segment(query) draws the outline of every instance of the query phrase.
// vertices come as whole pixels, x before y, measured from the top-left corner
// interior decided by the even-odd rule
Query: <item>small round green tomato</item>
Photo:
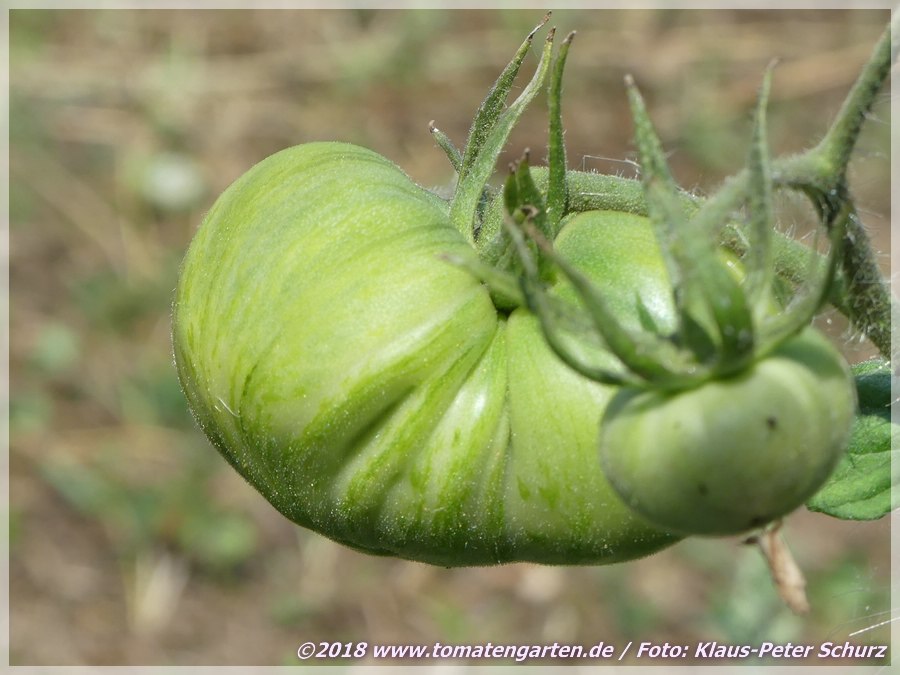
[[[600,564],[637,558],[674,542],[679,538],[647,523],[623,504],[602,474],[596,454],[600,416],[615,390],[584,378],[563,364],[546,344],[537,319],[525,307],[502,313],[493,306],[488,290],[471,275],[440,257],[471,250],[450,221],[448,203],[414,184],[397,166],[369,150],[342,143],[313,143],[285,150],[259,163],[224,192],[204,220],[185,258],[174,303],[173,336],[176,364],[185,394],[201,427],[225,458],[286,517],[356,549],[450,566],[489,564],[520,560],[564,564]],[[652,279],[642,293],[651,305],[665,267],[659,257],[647,264],[651,274],[617,281],[633,292]],[[615,242],[626,225],[613,223],[606,237],[581,236],[576,224],[557,243],[562,255],[572,255],[579,239]]]
[[[657,525],[686,534],[713,535],[737,534],[766,524],[798,508],[823,484],[844,452],[857,406],[852,376],[842,357],[825,337],[810,327],[741,374],[676,393],[623,389],[608,405],[601,426],[600,454],[604,471],[626,503]]]

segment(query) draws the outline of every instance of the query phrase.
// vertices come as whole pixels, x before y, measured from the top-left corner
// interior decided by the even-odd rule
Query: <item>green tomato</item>
[[[607,476],[628,505],[659,526],[687,534],[718,535],[737,534],[766,524],[801,506],[827,479],[845,450],[857,406],[852,374],[841,356],[825,337],[810,327],[743,372],[731,378],[711,381],[689,390],[676,393],[627,389],[620,391],[607,407],[601,426],[600,458]]]
[[[295,522],[359,550],[450,566],[491,564],[517,560],[594,565],[644,556],[678,540],[677,536],[649,524],[623,504],[601,472],[597,451],[600,416],[616,390],[585,379],[563,364],[547,346],[536,318],[524,308],[502,313],[494,307],[487,289],[467,272],[439,258],[471,249],[450,223],[447,203],[414,184],[398,167],[371,151],[341,143],[314,143],[285,150],[261,162],[227,189],[206,217],[184,260],[174,306],[173,335],[176,364],[185,394],[201,427],[220,452],[276,509]],[[611,216],[605,237],[586,231],[592,224],[568,224],[555,245],[598,280],[615,275],[617,285],[655,307],[666,282],[663,261],[650,255],[642,272],[627,258],[626,222]],[[622,262],[605,274],[604,241],[621,249]]]

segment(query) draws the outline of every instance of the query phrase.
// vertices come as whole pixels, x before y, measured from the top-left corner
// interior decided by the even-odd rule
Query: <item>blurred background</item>
[[[569,569],[520,564],[492,568],[446,569],[355,553],[289,523],[235,474],[197,430],[187,410],[172,366],[169,313],[180,260],[205,211],[222,190],[255,162],[284,147],[313,140],[346,140],[367,146],[393,160],[424,186],[447,186],[453,172],[427,131],[431,119],[461,147],[475,110],[500,70],[541,15],[539,10],[315,10],[12,10],[10,14],[10,509],[11,664],[281,665],[298,663],[295,650],[304,641],[391,643],[622,644],[630,640],[678,644],[836,641],[890,618],[889,522],[846,523],[803,512],[787,520],[787,538],[808,579],[812,613],[799,619],[780,603],[757,552],[734,539],[686,541],[648,559],[610,567]],[[755,94],[768,61],[780,57],[769,111],[773,152],[795,152],[818,140],[889,18],[886,10],[807,11],[557,10],[552,21],[563,34],[577,28],[565,81],[564,111],[570,167],[633,175],[634,148],[621,78],[630,71],[642,89],[682,185],[707,193],[744,162]],[[852,184],[878,249],[889,252],[889,100],[886,92],[871,116],[853,166]],[[539,159],[547,142],[544,98],[525,115],[499,166],[530,148]],[[820,319],[853,361],[873,354],[833,313]],[[860,643],[886,644],[890,627],[880,627],[851,638]],[[803,208],[788,203],[787,227]]]

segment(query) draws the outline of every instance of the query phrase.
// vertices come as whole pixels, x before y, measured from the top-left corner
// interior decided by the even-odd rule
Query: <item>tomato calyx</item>
[[[511,61],[504,69],[482,102],[474,118],[464,150],[460,151],[434,121],[429,122],[429,129],[435,141],[444,152],[457,174],[456,186],[449,204],[450,218],[456,228],[478,252],[482,259],[491,262],[491,250],[497,247],[498,243],[482,233],[483,218],[488,205],[497,195],[488,183],[498,158],[521,115],[543,88],[549,77],[550,134],[549,157],[550,176],[545,213],[552,229],[557,230],[566,211],[567,195],[565,152],[561,114],[561,82],[569,47],[575,35],[573,31],[564,38],[554,60],[553,51],[556,29],[551,27],[546,38],[537,67],[529,82],[515,100],[507,106],[506,102],[519,71],[538,31],[546,25],[552,15],[549,11],[537,26],[528,34]]]
[[[429,128],[436,142],[444,151],[457,173],[457,183],[449,205],[450,220],[459,232],[474,246],[480,229],[481,216],[492,194],[488,184],[498,157],[515,125],[526,108],[542,89],[550,68],[552,57],[555,28],[551,28],[545,41],[537,68],[531,79],[516,99],[506,107],[506,102],[516,77],[537,33],[550,19],[549,11],[543,19],[529,34],[520,46],[512,60],[505,68],[481,104],[472,124],[464,151],[458,150],[449,138],[431,122]]]
[[[554,258],[553,251],[526,233],[533,227],[546,242],[554,242],[566,215],[600,208],[649,216],[658,230],[682,323],[678,332],[662,337],[683,353],[670,363],[655,364],[648,372],[627,353],[619,354],[624,370],[602,380],[676,388],[742,370],[798,332],[826,301],[834,305],[888,357],[891,349],[891,317],[900,312],[881,273],[847,187],[846,169],[860,129],[895,56],[890,38],[900,19],[887,28],[826,136],[812,149],[797,156],[769,159],[765,139],[764,109],[772,73],[769,68],[759,100],[752,144],[745,168],[730,178],[712,198],[704,201],[679,188],[671,177],[661,148],[634,82],[626,83],[635,123],[643,176],[641,181],[567,170],[562,122],[562,77],[573,33],[569,34],[553,59],[554,28],[549,31],[535,74],[513,103],[504,107],[514,80],[538,30],[548,22],[549,12],[527,37],[479,107],[463,153],[431,122],[431,132],[459,175],[450,206],[451,221],[473,247],[473,256],[456,256],[451,260],[485,282],[500,312],[531,304],[536,291],[570,275]],[[546,81],[549,107],[548,166],[531,167],[527,156],[512,165],[505,186],[499,193],[487,184],[497,159],[514,125]],[[773,228],[772,192],[784,189],[802,192],[811,200],[831,244],[827,257]],[[536,279],[520,281],[526,267],[506,221],[518,223],[537,267]],[[714,259],[722,246],[743,257],[747,278],[741,284]],[[788,310],[775,317],[766,309],[775,280],[795,293]],[[736,213],[741,207],[750,212],[747,219]],[[623,375],[635,365],[638,377]]]
[[[661,334],[652,325],[642,330],[626,327],[607,302],[605,292],[554,251],[543,202],[529,194],[518,168],[507,182],[504,194],[509,217],[505,222],[523,271],[521,283],[526,302],[540,319],[547,339],[564,361],[589,378],[611,384],[663,389],[682,389],[742,371],[806,327],[826,298],[835,273],[843,231],[841,218],[830,226],[831,248],[822,266],[817,255],[810,260],[805,286],[782,312],[771,311],[775,276],[772,251],[773,213],[772,203],[773,181],[766,139],[765,111],[772,72],[767,72],[760,92],[747,168],[749,178],[740,191],[727,186],[696,209],[685,207],[681,192],[670,173],[661,144],[634,82],[628,77],[626,85],[635,125],[635,136],[641,160],[643,190],[649,219],[661,250],[672,289],[672,298],[678,318],[675,331]],[[560,313],[547,295],[548,266],[553,265],[575,289],[588,316],[592,342],[602,342],[619,361],[616,370],[587,362],[561,338]],[[751,254],[745,255],[743,279],[739,279],[718,252],[723,227],[738,218],[741,206],[748,212],[744,229],[752,243]],[[527,218],[517,218],[516,213],[527,213]]]

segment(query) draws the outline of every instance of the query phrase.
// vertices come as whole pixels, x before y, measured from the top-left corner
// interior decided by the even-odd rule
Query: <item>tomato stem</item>
[[[809,154],[820,159],[821,182],[818,187],[824,191],[830,189],[844,177],[863,124],[880,90],[890,71],[891,64],[896,59],[898,31],[900,33],[900,14],[896,13],[891,22],[885,29],[870,58],[859,75],[830,128],[819,144]]]
[[[831,242],[831,249],[824,262],[813,246],[807,251],[808,263],[800,290],[785,310],[781,314],[766,319],[760,355],[770,352],[787,339],[798,332],[800,328],[810,324],[816,313],[827,300],[836,272],[840,258],[841,240],[846,229],[846,219],[848,211],[844,209],[829,226],[829,235]],[[819,272],[824,263],[825,270]]]
[[[772,172],[774,186],[801,191],[809,197],[825,224],[836,224],[843,229],[839,264],[828,300],[849,319],[854,327],[871,340],[883,356],[897,362],[900,358],[900,340],[891,341],[893,317],[900,317],[900,306],[881,270],[869,236],[849,195],[846,175],[849,162],[863,124],[897,56],[900,13],[895,13],[843,104],[835,120],[820,143],[803,154],[774,160]],[[801,243],[775,233],[775,265],[778,275],[797,286],[808,274],[808,249]],[[750,246],[732,229],[726,235],[726,241],[738,253],[749,251]],[[731,189],[741,190],[749,177],[746,170],[729,180]]]
[[[795,614],[802,615],[807,614],[810,608],[806,593],[806,583],[805,576],[793,557],[781,533],[782,521],[778,521],[775,525],[759,534],[749,538],[746,543],[756,545],[766,562],[779,595],[785,603]]]
[[[879,349],[884,356],[896,361],[900,353],[900,345],[891,346],[891,318],[898,313],[897,301],[891,294],[889,284],[881,272],[870,240],[846,191],[846,171],[863,124],[897,56],[900,27],[900,13],[894,13],[891,23],[885,29],[871,56],[844,102],[834,122],[820,143],[808,153],[809,163],[819,172],[811,187],[812,195],[830,213],[841,212],[845,228],[841,269],[844,280],[843,291],[848,317]]]

